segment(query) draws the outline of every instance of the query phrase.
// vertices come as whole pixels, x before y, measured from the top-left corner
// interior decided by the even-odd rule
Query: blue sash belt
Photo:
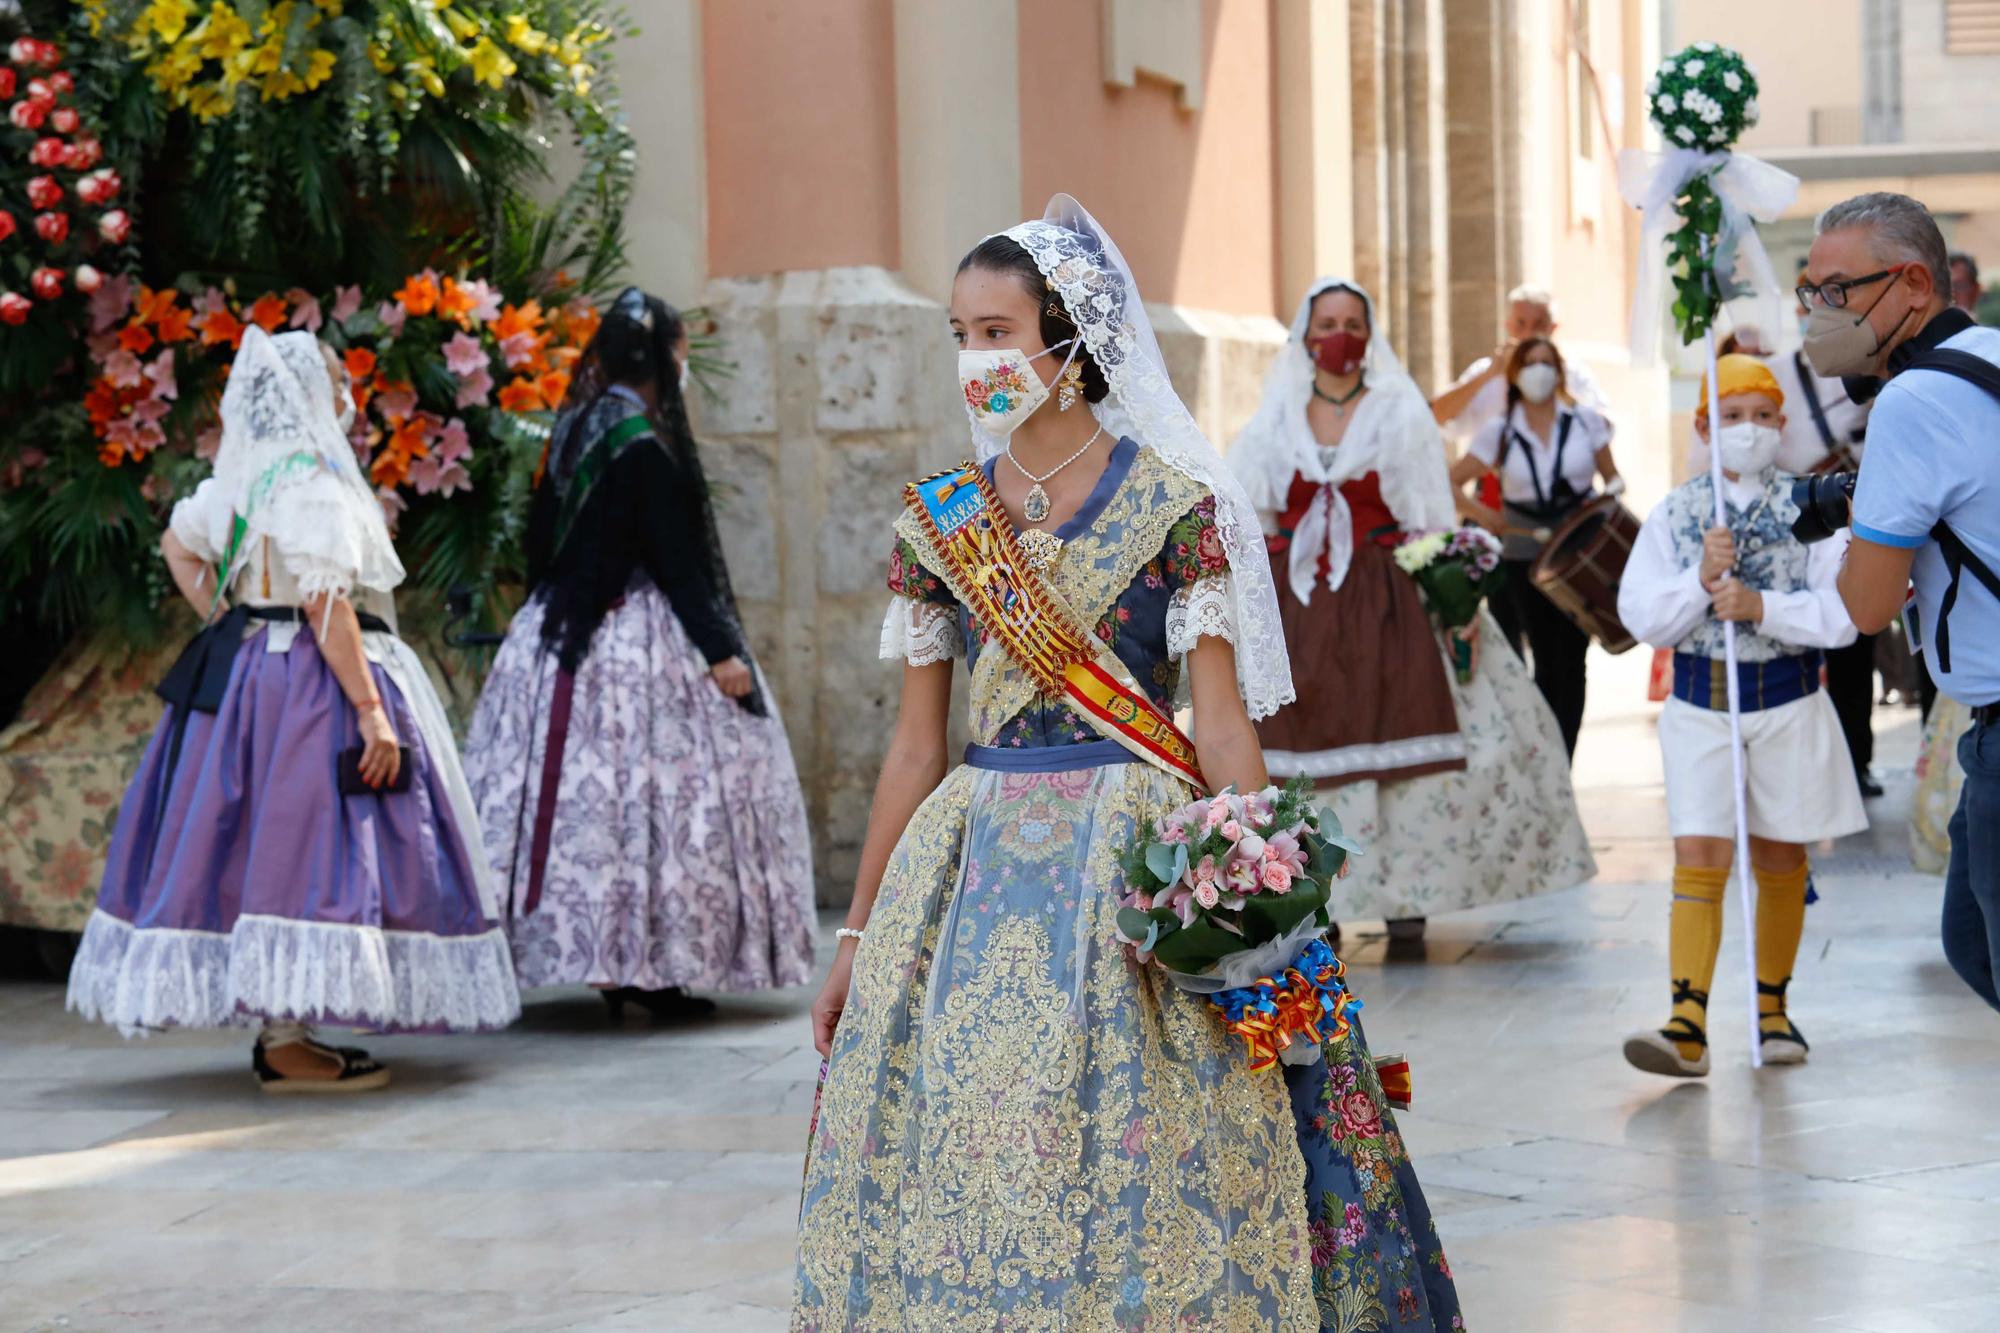
[[[968,743],[964,753],[964,764],[976,769],[1010,772],[1067,772],[1144,761],[1116,741],[1102,739],[1089,742],[1052,746],[996,747]]]
[[[1823,654],[1816,649],[1764,662],[1740,662],[1737,669],[1742,710],[1747,712],[1771,709],[1797,700],[1820,690]],[[1721,660],[1678,651],[1673,654],[1673,697],[1696,707],[1717,711],[1728,710],[1726,663]]]

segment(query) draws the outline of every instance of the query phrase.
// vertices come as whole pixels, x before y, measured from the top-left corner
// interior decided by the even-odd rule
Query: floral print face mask
[[[1066,370],[1077,354],[1077,339],[1065,339],[1031,357],[1015,349],[959,350],[959,376],[967,405],[978,428],[995,437],[1006,438],[1050,398],[1049,388],[1028,364],[1068,345],[1072,348],[1062,367]]]

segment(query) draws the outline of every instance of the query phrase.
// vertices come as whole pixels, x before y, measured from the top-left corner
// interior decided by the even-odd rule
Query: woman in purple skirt
[[[516,968],[523,987],[587,984],[601,991],[614,1017],[630,1002],[666,1019],[701,1015],[714,1007],[688,990],[744,991],[806,982],[813,966],[813,885],[803,799],[783,724],[749,651],[729,584],[705,479],[682,399],[688,340],[680,316],[659,299],[630,287],[614,303],[578,366],[534,495],[527,532],[532,594],[513,622],[487,679],[466,746],[467,764],[490,858],[501,879]]]
[[[519,1015],[518,995],[504,936],[494,921],[497,895],[446,716],[418,658],[395,636],[392,591],[405,577],[378,504],[344,432],[353,409],[344,371],[308,332],[269,336],[254,326],[245,333],[222,403],[223,437],[212,477],[176,506],[161,546],[180,592],[209,623],[160,687],[169,705],[120,809],[100,896],[70,976],[69,1006],[127,1032],[262,1023],[252,1067],[265,1092],[345,1092],[383,1086],[389,1070],[359,1050],[315,1041],[307,1023],[425,1032],[502,1028]]]

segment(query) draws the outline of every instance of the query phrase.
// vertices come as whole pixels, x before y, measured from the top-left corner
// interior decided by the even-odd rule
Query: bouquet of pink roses
[[[1206,995],[1231,1032],[1244,1040],[1252,1069],[1265,1069],[1277,1062],[1308,1065],[1318,1058],[1320,1041],[1346,1032],[1348,1015],[1360,1006],[1343,985],[1344,968],[1325,942],[1331,882],[1347,873],[1349,856],[1359,851],[1330,809],[1312,809],[1312,784],[1304,778],[1246,796],[1230,791],[1195,801],[1147,825],[1122,860],[1129,892],[1117,917],[1118,933],[1140,962],[1158,965],[1182,989]]]

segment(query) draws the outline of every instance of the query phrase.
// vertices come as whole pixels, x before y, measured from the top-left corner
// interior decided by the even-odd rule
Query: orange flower
[[[137,355],[144,354],[153,346],[155,339],[143,323],[133,322],[118,333],[118,345],[123,350]]]
[[[107,467],[116,467],[122,464],[124,457],[124,449],[120,444],[105,442],[100,447],[98,454],[101,464]]]
[[[520,333],[532,334],[539,331],[543,323],[544,316],[539,302],[531,299],[522,305],[505,305],[492,327],[496,339],[503,340]]]
[[[200,318],[196,323],[201,331],[203,345],[226,344],[235,350],[240,344],[246,326],[226,309],[218,309]]]
[[[172,288],[156,290],[141,286],[134,310],[134,318],[143,323],[155,323],[165,318],[176,309],[178,295]]]
[[[470,328],[472,323],[470,316],[477,304],[477,299],[452,277],[445,277],[436,304],[436,312],[440,318],[453,320],[462,327]]]
[[[371,480],[378,488],[386,486],[400,486],[406,479],[411,461],[409,457],[392,449],[384,449],[371,464],[370,473]]]
[[[193,336],[192,327],[193,311],[170,304],[159,316],[157,322],[158,337],[164,343],[175,343],[189,340]]]
[[[499,405],[503,410],[519,413],[541,410],[546,406],[540,388],[535,380],[522,375],[511,381],[499,392]]]
[[[421,317],[432,313],[438,304],[439,292],[435,278],[428,271],[411,276],[394,295],[408,314]]]
[[[357,388],[373,374],[377,363],[377,356],[372,350],[361,347],[347,349],[343,359],[345,368],[350,376],[356,383]]]
[[[85,396],[84,403],[89,418],[98,428],[106,425],[119,410],[117,389],[107,380],[99,378]]]
[[[412,458],[426,456],[429,451],[427,438],[429,426],[420,414],[409,419],[396,423],[390,436],[386,449]]]
[[[285,298],[269,292],[257,299],[248,312],[249,321],[264,329],[268,333],[275,333],[284,322],[287,314]]]
[[[570,372],[582,354],[582,348],[571,345],[563,345],[547,349],[547,361],[559,371]]]
[[[552,408],[559,407],[563,401],[570,383],[570,375],[564,370],[552,370],[540,376],[538,383],[539,394],[546,405]]]
[[[601,323],[601,316],[594,306],[586,302],[576,301],[565,308],[565,329],[568,340],[580,349],[594,337]]]

